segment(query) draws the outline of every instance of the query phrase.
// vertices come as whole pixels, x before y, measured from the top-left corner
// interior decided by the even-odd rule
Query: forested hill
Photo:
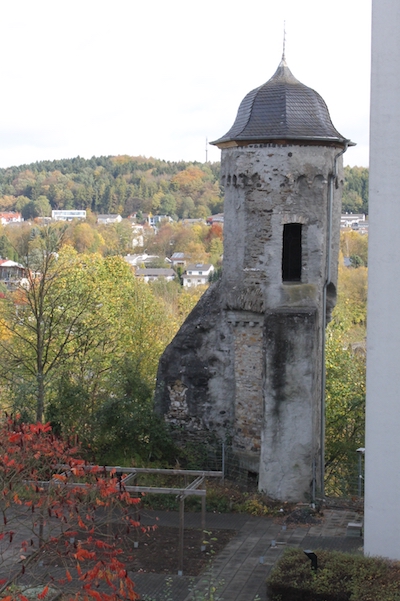
[[[52,209],[85,209],[99,214],[118,213],[126,217],[137,211],[144,213],[164,214],[179,218],[203,218],[223,210],[223,193],[219,184],[220,163],[174,162],[142,157],[124,156],[93,157],[89,159],[77,158],[51,161],[43,161],[0,170],[0,211],[20,211],[25,219],[50,215]],[[343,203],[343,211],[368,213],[368,169],[360,167],[345,167],[346,178]]]
[[[210,214],[222,211],[223,198],[219,184],[219,163],[208,163],[170,162],[150,158],[121,156],[111,157],[94,157],[88,160],[79,157],[57,161],[45,161],[0,170],[0,210],[21,210],[25,219],[48,214],[51,209],[89,209],[95,213],[120,213],[124,218],[136,211],[148,213],[174,215],[180,218],[206,217]]]

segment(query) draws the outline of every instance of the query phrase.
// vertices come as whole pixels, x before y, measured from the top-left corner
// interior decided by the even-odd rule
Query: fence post
[[[183,569],[184,535],[184,508],[185,498],[183,494],[179,499],[180,503],[179,504],[179,539],[178,562],[178,576],[183,576]]]
[[[221,468],[222,474],[222,482],[224,482],[225,468],[225,443],[223,440],[222,445],[222,464]]]
[[[315,505],[316,499],[316,461],[314,457],[312,465],[312,504]]]

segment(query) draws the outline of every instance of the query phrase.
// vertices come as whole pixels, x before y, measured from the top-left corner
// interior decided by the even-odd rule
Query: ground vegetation
[[[325,449],[326,489],[327,495],[356,496],[359,491],[359,456],[356,450],[365,446],[366,345],[367,289],[367,267],[345,267],[341,256],[339,265],[338,300],[326,332],[326,445]],[[351,244],[363,246],[368,238],[355,232],[341,234],[341,246],[346,245],[350,239]]]
[[[377,599],[381,601],[394,601],[400,598],[400,578],[399,563],[387,561],[381,558],[374,558],[323,550],[314,550],[317,557],[317,569],[312,569],[309,559],[301,549],[291,548],[286,550],[268,579],[268,598],[272,601],[281,601],[285,600],[296,601],[358,601],[371,601]]]

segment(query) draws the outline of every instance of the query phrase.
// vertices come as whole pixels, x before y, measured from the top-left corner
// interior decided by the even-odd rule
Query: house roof
[[[22,265],[11,260],[5,259],[0,259],[0,266],[3,267],[16,267],[22,269],[24,269],[23,265]]]
[[[125,256],[124,255],[124,260],[130,264],[132,266],[136,266],[139,262],[139,264],[148,262],[159,258],[158,255],[149,255],[145,253],[143,254],[135,254],[131,255],[129,254]]]
[[[342,136],[333,126],[326,103],[317,92],[298,81],[292,74],[283,56],[276,72],[269,81],[248,93],[240,104],[236,119],[230,130],[219,139],[210,143],[222,147],[235,145],[239,142],[250,142],[259,143],[284,140],[318,142],[339,145],[354,144]]]
[[[214,267],[210,264],[203,264],[199,263],[197,264],[192,264],[187,266],[186,271],[186,272],[190,270],[198,271],[199,270],[203,271],[207,271],[211,268],[213,268]]]
[[[135,275],[140,276],[156,276],[171,277],[171,276],[175,277],[176,275],[175,271],[173,269],[167,268],[137,268],[135,272]]]
[[[21,217],[21,213],[17,212],[0,212],[0,218],[11,219],[20,219]]]

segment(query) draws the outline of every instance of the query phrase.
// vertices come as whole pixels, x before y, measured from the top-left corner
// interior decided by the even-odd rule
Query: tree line
[[[175,162],[143,157],[123,156],[93,157],[89,159],[77,158],[33,163],[0,170],[0,211],[19,210],[25,219],[51,215],[51,209],[83,209],[98,214],[120,214],[125,218],[135,212],[144,213],[163,214],[177,218],[202,218],[223,211],[223,192],[219,184],[220,163]],[[345,181],[343,199],[343,212],[368,213],[368,169],[363,167],[345,167]]]
[[[170,215],[179,218],[204,218],[211,214],[222,211],[223,198],[219,182],[219,163],[173,162],[141,157],[117,156],[108,156],[89,159],[77,158],[58,161],[44,161],[0,170],[0,210],[19,210],[25,219],[51,215],[51,209],[83,209],[98,214],[121,214],[124,218],[136,212]]]

